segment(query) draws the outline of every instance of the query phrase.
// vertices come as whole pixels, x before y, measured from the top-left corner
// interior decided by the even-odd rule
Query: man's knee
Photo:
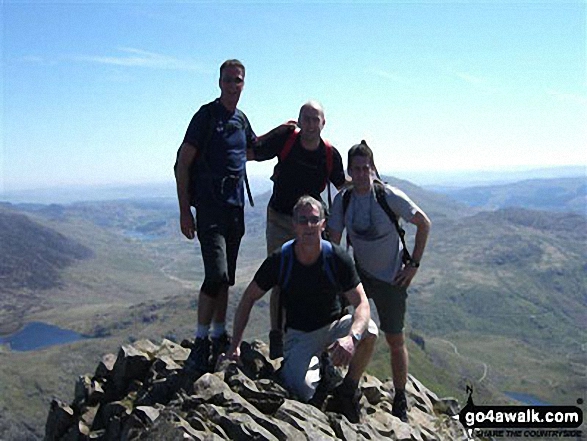
[[[227,291],[229,285],[226,279],[220,278],[208,279],[207,277],[204,281],[201,287],[201,292],[206,295],[212,298],[216,298],[223,292]]]
[[[286,387],[302,401],[309,401],[312,397],[314,395],[316,386],[319,380],[319,362],[317,357],[313,357],[308,366],[302,361],[291,359],[287,360],[284,365],[283,378]]]
[[[392,353],[402,351],[405,349],[405,337],[403,331],[402,333],[386,334],[386,340],[389,347]]]

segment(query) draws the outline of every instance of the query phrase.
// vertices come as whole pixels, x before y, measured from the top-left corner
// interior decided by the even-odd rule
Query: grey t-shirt
[[[346,226],[353,248],[356,263],[368,274],[380,280],[392,283],[402,264],[402,245],[397,230],[377,201],[374,190],[364,195],[359,195],[353,190],[347,210],[343,219],[342,191],[338,193],[334,200],[328,224],[329,228],[333,231],[342,233]],[[403,191],[385,184],[386,199],[391,210],[406,221],[410,221],[419,208]]]

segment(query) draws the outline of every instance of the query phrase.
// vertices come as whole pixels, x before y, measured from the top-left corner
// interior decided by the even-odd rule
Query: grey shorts
[[[196,210],[197,235],[200,243],[205,273],[205,278],[201,288],[203,292],[212,297],[216,297],[220,289],[223,285],[233,286],[235,282],[236,263],[241,240],[245,232],[243,207],[223,206],[213,206],[199,205]]]
[[[394,285],[370,276],[359,268],[357,268],[360,277],[366,294],[368,298],[372,299],[376,307],[380,323],[380,329],[387,334],[398,334],[403,333],[407,299],[407,288]]]
[[[282,374],[285,385],[302,400],[307,401],[311,399],[320,380],[319,365],[319,357],[324,350],[338,339],[349,334],[352,323],[352,315],[345,315],[340,319],[326,326],[310,332],[299,331],[291,328],[287,330],[284,340],[284,360]],[[374,321],[370,319],[368,327],[364,334],[369,333],[378,337],[378,328]]]

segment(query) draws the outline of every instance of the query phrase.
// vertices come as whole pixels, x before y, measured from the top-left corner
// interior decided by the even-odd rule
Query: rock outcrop
[[[412,376],[408,381],[409,425],[390,415],[394,388],[391,382],[382,382],[373,376],[365,375],[360,383],[362,423],[352,424],[342,415],[322,410],[294,399],[278,382],[275,372],[279,362],[268,361],[267,345],[258,341],[242,344],[241,366],[229,361],[222,363],[215,373],[207,373],[197,378],[189,377],[181,369],[190,352],[188,341],[180,345],[165,339],[159,346],[146,339],[130,345],[122,346],[117,356],[110,354],[103,357],[94,374],[80,376],[76,384],[74,400],[69,404],[56,400],[52,401],[46,425],[45,440],[176,440],[181,439],[204,440],[333,440],[468,440],[466,433],[454,416],[460,411],[455,399],[440,399]]]

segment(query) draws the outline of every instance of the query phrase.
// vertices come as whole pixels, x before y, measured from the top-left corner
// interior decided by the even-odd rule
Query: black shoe
[[[311,404],[319,409],[322,409],[323,404],[329,393],[334,390],[337,384],[339,384],[342,379],[336,370],[330,358],[329,353],[326,351],[322,353],[320,360],[320,381],[313,396],[309,402]]]
[[[269,356],[272,361],[278,358],[283,357],[283,332],[279,330],[271,330],[269,334]]]
[[[345,416],[349,422],[355,424],[360,422],[360,407],[359,403],[360,397],[360,392],[355,388],[349,388],[344,382],[334,389],[333,396],[328,405],[328,409],[327,410],[339,413]]]
[[[211,342],[208,338],[196,338],[188,358],[185,363],[184,368],[185,371],[190,374],[199,372],[201,373],[208,372],[210,369],[209,359]]]
[[[211,355],[211,366],[215,369],[216,364],[219,356],[227,351],[230,346],[231,338],[228,333],[224,332],[220,337],[215,338],[211,338],[211,348],[212,346]]]
[[[396,391],[392,407],[392,415],[398,418],[403,422],[408,423],[407,408],[407,400],[404,391]]]

